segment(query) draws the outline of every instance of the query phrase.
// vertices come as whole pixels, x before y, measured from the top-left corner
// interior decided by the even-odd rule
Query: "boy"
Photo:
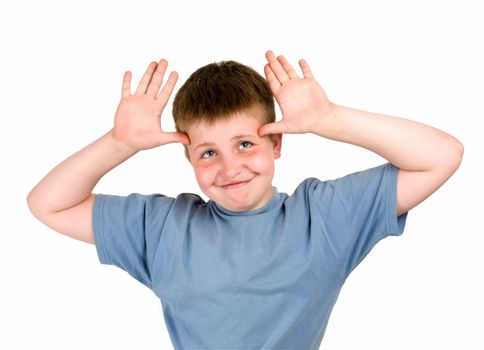
[[[112,130],[53,169],[29,194],[28,203],[34,215],[53,229],[77,239],[95,244],[101,262],[116,265],[153,290],[162,302],[166,325],[175,348],[206,349],[318,349],[331,311],[345,279],[378,241],[389,235],[400,235],[403,231],[407,213],[441,186],[459,168],[464,147],[453,137],[439,130],[408,120],[351,109],[330,102],[303,59],[299,62],[303,75],[302,79],[282,55],[277,57],[269,50],[264,70],[267,81],[250,68],[232,61],[207,65],[194,72],[176,95],[173,111],[177,132],[164,132],[160,125],[160,116],[175,86],[177,75],[173,71],[162,88],[167,65],[165,60],[150,65],[133,95],[130,88],[131,72],[126,72],[123,80],[122,95]],[[282,133],[313,133],[323,137],[367,148],[388,160],[386,164],[324,183],[314,178],[305,179],[290,197],[272,187],[275,159],[280,158]],[[161,195],[132,195],[123,197],[92,194],[92,189],[103,175],[139,151],[174,142],[182,143],[199,185],[210,200],[206,202],[196,195],[184,194],[171,198]],[[275,122],[273,95],[281,108],[283,120]]]

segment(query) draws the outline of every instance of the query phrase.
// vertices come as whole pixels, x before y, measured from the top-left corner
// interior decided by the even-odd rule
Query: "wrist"
[[[339,127],[339,121],[341,113],[342,106],[332,103],[330,103],[328,108],[322,113],[323,117],[319,118],[318,122],[313,133],[319,136],[327,138],[334,138],[334,135],[338,133]]]
[[[127,144],[120,140],[116,137],[114,129],[111,129],[106,135],[106,137],[108,141],[112,146],[118,154],[123,155],[127,157],[130,157],[136,154],[139,150]]]

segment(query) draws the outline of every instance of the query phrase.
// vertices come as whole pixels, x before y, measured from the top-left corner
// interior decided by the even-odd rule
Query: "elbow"
[[[32,191],[30,191],[27,196],[26,199],[27,205],[31,212],[33,212],[33,201],[32,196],[33,198]]]
[[[27,205],[31,213],[36,217],[38,217],[36,201],[35,202],[35,197],[34,190],[33,190],[29,192],[26,198]]]
[[[460,141],[455,138],[451,136],[449,144],[449,148],[446,159],[447,159],[447,165],[450,171],[453,173],[459,168],[463,158],[464,152],[464,146]]]
[[[42,203],[39,199],[38,193],[36,193],[35,188],[34,189],[30,191],[26,198],[27,205],[30,211],[38,220],[42,221],[46,214],[46,211],[43,204]]]
[[[37,192],[35,187],[31,192],[27,195],[26,200],[27,205],[32,215],[39,221],[47,226],[52,228],[52,223],[53,213],[48,210],[48,204],[46,204],[41,193]]]
[[[454,145],[455,151],[454,150],[455,156],[456,169],[459,167],[462,161],[464,153],[464,146],[459,140],[455,139],[455,147]]]

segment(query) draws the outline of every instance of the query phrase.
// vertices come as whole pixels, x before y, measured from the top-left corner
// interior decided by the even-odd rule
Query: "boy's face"
[[[273,195],[272,181],[274,173],[274,159],[280,158],[281,142],[281,135],[258,137],[258,129],[262,124],[261,119],[245,112],[239,112],[233,118],[217,121],[211,125],[205,121],[191,126],[186,130],[191,142],[187,149],[187,156],[194,169],[197,181],[202,191],[211,199],[226,209],[233,211],[247,211],[259,208],[269,202]]]

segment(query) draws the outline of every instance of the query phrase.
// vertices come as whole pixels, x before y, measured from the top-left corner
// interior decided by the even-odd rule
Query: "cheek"
[[[197,165],[193,166],[195,174],[196,179],[200,187],[204,187],[209,185],[214,182],[215,175],[215,171],[213,167],[205,165]]]
[[[253,169],[255,171],[266,174],[272,174],[274,171],[274,161],[273,157],[271,153],[266,151],[267,152],[261,152],[256,155],[252,158],[251,156],[250,165]]]

